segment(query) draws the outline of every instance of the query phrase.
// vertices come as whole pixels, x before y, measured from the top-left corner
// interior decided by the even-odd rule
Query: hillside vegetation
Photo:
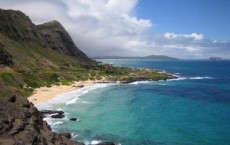
[[[53,84],[57,85],[62,84],[69,85],[72,81],[85,80],[100,80],[102,77],[112,81],[124,81],[146,80],[148,79],[155,80],[172,78],[172,76],[151,70],[139,69],[134,69],[123,67],[115,67],[105,64],[100,64],[89,58],[75,45],[67,31],[64,28],[58,21],[53,21],[37,26],[33,24],[29,18],[23,13],[19,11],[5,10],[0,9],[0,17],[1,21],[0,26],[0,97],[7,98],[14,94],[22,96],[30,96],[34,89],[43,86],[50,86]]]

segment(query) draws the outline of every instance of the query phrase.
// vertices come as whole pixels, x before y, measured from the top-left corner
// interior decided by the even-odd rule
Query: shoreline
[[[50,87],[44,87],[36,88],[31,96],[28,97],[27,100],[35,105],[35,106],[46,102],[60,95],[64,94],[81,89],[92,86],[93,85],[100,83],[112,83],[114,82],[103,80],[88,80],[86,81],[80,81],[74,82],[70,85],[53,85]],[[117,83],[119,83],[118,81]]]
[[[149,80],[141,79],[134,80],[118,81],[114,81],[103,78],[100,80],[94,80],[80,81],[76,81],[74,82],[70,85],[53,85],[50,87],[44,87],[36,88],[31,96],[28,97],[27,100],[32,103],[36,106],[40,104],[44,103],[54,98],[63,94],[64,94],[81,89],[92,86],[93,85],[103,83],[110,83],[123,84],[132,83],[138,81],[156,81],[165,80],[163,81],[174,79],[179,77],[173,76],[171,78],[165,79],[158,79],[154,80],[150,79]]]
[[[60,102],[62,106],[63,102],[71,104],[71,103],[75,103],[76,99],[76,92],[80,95],[81,95],[85,92],[91,90],[92,88],[95,89],[95,85],[97,86],[96,89],[99,87],[97,85],[101,86],[100,84],[104,85],[104,83],[107,87],[107,84],[128,84],[136,82],[147,81],[158,81],[162,80],[165,81],[164,79],[152,80],[145,80],[125,81],[112,81],[105,78],[104,78],[100,80],[91,80],[74,82],[70,85],[53,85],[50,87],[41,87],[34,90],[34,94],[27,98],[29,102],[33,103],[35,107],[39,110],[41,114],[43,109],[43,111],[48,111],[47,115],[48,114],[53,114],[53,111],[57,111],[57,114],[60,115],[60,113],[64,113],[64,117],[70,119],[62,110],[56,109]],[[43,116],[43,121],[47,122],[50,128],[54,125],[57,121],[50,116],[48,115],[47,117]],[[74,117],[73,119],[75,119],[79,121],[80,120]],[[71,136],[70,132],[66,133]],[[94,141],[96,140],[91,140],[91,144]],[[100,143],[104,143],[102,142],[97,142]],[[57,131],[52,130],[55,132]],[[169,80],[171,79],[166,79]]]

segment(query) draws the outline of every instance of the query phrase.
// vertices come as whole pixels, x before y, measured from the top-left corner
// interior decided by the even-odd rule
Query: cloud
[[[164,37],[168,39],[179,39],[177,38],[185,39],[200,40],[202,40],[204,38],[203,34],[192,33],[190,34],[180,34],[170,33],[168,32],[164,34]]]
[[[32,20],[35,24],[39,24],[56,19],[61,22],[70,34],[79,48],[84,51],[87,55],[92,56],[118,55],[121,56],[141,56],[155,54],[162,54],[182,58],[203,58],[217,55],[223,57],[230,58],[230,43],[216,40],[212,41],[204,38],[204,35],[196,32],[189,34],[178,34],[174,32],[169,32],[162,34],[156,34],[151,31],[152,27],[154,27],[154,23],[149,19],[145,19],[136,17],[134,11],[138,3],[138,0],[47,0],[6,0],[1,2],[1,8],[20,10],[26,13]]]

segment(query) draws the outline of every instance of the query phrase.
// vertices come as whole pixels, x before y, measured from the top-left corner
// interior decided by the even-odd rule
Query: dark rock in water
[[[63,136],[69,139],[71,138],[71,134],[69,133],[59,133],[59,135]]]
[[[70,121],[77,121],[77,118],[71,118]]]
[[[62,118],[66,117],[62,114],[54,114],[56,115],[51,115],[51,118]]]
[[[46,114],[55,114],[50,117],[52,118],[64,118],[65,116],[64,117],[64,112],[63,111],[51,110],[44,110],[40,111],[40,112],[43,118]]]
[[[8,99],[8,101],[14,103],[16,100],[16,95],[14,95]]]
[[[64,112],[63,111],[51,110],[43,110],[39,112],[42,114],[64,114]]]
[[[103,142],[98,144],[96,145],[117,145],[113,142]]]

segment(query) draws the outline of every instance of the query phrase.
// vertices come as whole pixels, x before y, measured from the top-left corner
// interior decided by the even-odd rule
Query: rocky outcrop
[[[52,117],[50,118],[59,118],[60,119],[66,117],[62,114],[55,114],[50,116]]]
[[[10,10],[6,10],[0,9],[0,21],[1,19],[0,28],[0,33],[10,38],[19,42],[21,41],[22,42],[31,43],[32,45],[36,44],[42,47],[48,47],[62,54],[72,56],[76,58],[78,60],[82,62],[93,62],[90,58],[86,57],[88,56],[82,52],[74,43],[70,35],[69,34],[61,24],[57,21],[53,21],[43,24],[37,26],[33,24],[29,17],[20,11]]]
[[[1,19],[0,28],[0,32],[4,35],[8,37],[17,41],[30,42],[32,42],[40,45],[44,45],[45,43],[45,42],[42,37],[42,36],[38,30],[37,29],[35,25],[31,22],[30,18],[20,11],[8,10],[6,10],[0,9],[0,21]]]
[[[71,136],[70,134],[66,133],[62,133],[60,134],[52,132],[49,125],[45,122],[42,119],[42,113],[41,113],[35,108],[33,104],[30,103],[25,99],[23,97],[13,96],[7,100],[3,99],[0,95],[0,144],[3,145],[59,145],[82,145],[82,143],[78,143],[70,140]]]
[[[7,66],[13,65],[12,57],[4,48],[4,44],[3,46],[0,42],[0,65]]]
[[[43,117],[47,115],[51,115],[51,118],[64,118],[65,116],[63,111],[51,110],[43,110],[39,112],[41,113]]]
[[[42,24],[37,26],[38,29],[41,33],[44,39],[48,45],[50,47],[54,50],[59,52],[59,53],[75,57],[76,58],[80,61],[87,62],[91,62],[92,60],[85,55],[74,43],[71,37],[65,29],[57,20]]]

